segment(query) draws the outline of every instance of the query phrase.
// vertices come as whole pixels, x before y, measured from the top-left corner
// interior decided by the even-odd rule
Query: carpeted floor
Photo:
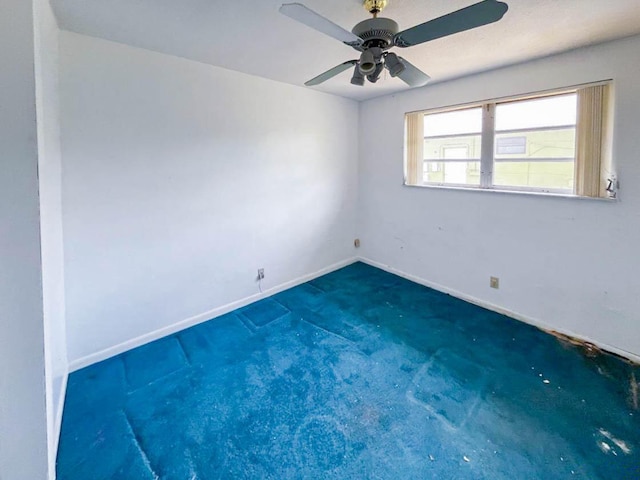
[[[640,370],[610,356],[586,357],[582,351],[522,323],[415,284],[363,264],[358,263],[242,309],[77,372],[70,375],[57,466],[59,480],[145,479],[189,480],[238,479],[587,479],[640,479],[640,411],[635,410],[631,377],[640,378]]]

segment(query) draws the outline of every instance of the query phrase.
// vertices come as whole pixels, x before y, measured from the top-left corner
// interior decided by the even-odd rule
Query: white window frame
[[[450,189],[462,189],[505,192],[544,194],[589,198],[606,198],[602,197],[589,197],[577,195],[575,183],[572,190],[540,187],[493,185],[493,172],[496,159],[496,146],[495,113],[497,105],[506,103],[538,99],[576,93],[581,88],[603,85],[612,85],[612,80],[603,81],[514,96],[441,108],[411,112],[406,115],[417,114],[427,115],[457,111],[473,108],[482,108],[481,156],[479,160],[480,164],[480,185],[443,183],[437,182],[424,182],[423,178],[418,184],[407,183],[406,169],[404,185],[409,186],[420,186]],[[447,160],[429,160],[425,159],[424,162],[438,162]],[[603,114],[611,116],[611,112],[609,111]],[[575,156],[573,160],[574,166],[577,160]],[[615,193],[609,196],[615,199]],[[547,129],[540,126],[540,130]],[[576,134],[578,126],[576,121]],[[533,128],[526,131],[536,130]],[[610,149],[610,145],[605,147]]]

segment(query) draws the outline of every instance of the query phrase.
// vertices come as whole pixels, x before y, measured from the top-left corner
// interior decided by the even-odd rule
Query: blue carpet
[[[238,479],[607,479],[640,479],[640,413],[635,410],[630,378],[640,379],[640,369],[607,354],[591,358],[535,328],[358,263],[239,310],[71,374],[69,380],[57,466],[59,480],[144,479],[189,480]]]

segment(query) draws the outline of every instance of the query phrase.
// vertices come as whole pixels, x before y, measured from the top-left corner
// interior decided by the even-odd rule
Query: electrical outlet
[[[359,248],[360,246],[360,239],[358,238],[357,237],[354,241],[354,246],[355,248]]]
[[[490,279],[490,287],[495,289],[499,289],[499,279],[500,278],[491,276]]]
[[[260,268],[259,270],[258,268],[258,274],[257,279],[260,280],[264,279],[265,275],[264,270],[264,268]]]

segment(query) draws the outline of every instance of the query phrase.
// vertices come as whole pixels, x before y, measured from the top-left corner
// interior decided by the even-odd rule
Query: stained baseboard
[[[640,356],[638,355],[584,336],[566,329],[559,328],[535,318],[504,308],[500,306],[477,298],[458,291],[405,272],[365,257],[358,257],[356,261],[359,261],[414,282],[452,296],[467,302],[523,322],[531,325],[549,333],[555,332],[595,346],[599,349],[627,359],[636,364],[640,364]]]
[[[358,261],[356,257],[352,257],[309,274],[305,275],[271,288],[261,293],[255,294],[177,322],[173,324],[86,356],[70,362],[69,369],[70,373],[107,359],[143,345],[220,316],[232,311],[319,277],[349,265]]]

